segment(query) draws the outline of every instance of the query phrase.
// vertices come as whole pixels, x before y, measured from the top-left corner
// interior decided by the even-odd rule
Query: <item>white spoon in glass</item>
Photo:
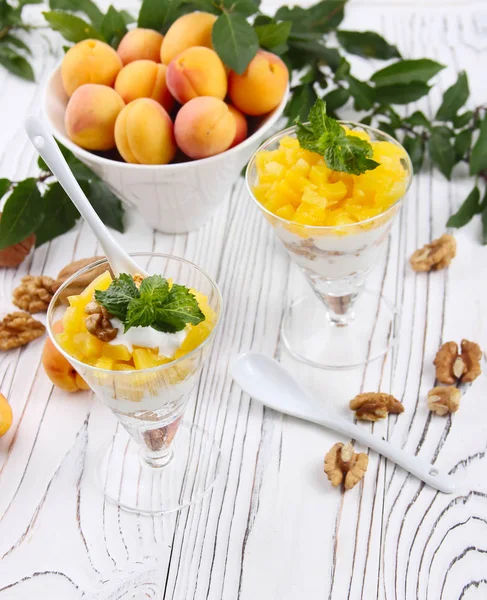
[[[46,163],[66,193],[90,227],[95,235],[103,251],[106,256],[114,274],[118,276],[122,273],[133,275],[137,273],[146,276],[147,274],[141,267],[137,265],[115,240],[94,210],[71,171],[54,138],[40,118],[33,116],[29,116],[26,121],[25,126],[29,138],[40,155]]]
[[[453,493],[455,489],[453,477],[445,473],[440,473],[436,466],[366,431],[357,425],[330,413],[324,404],[307,394],[287,371],[274,359],[256,352],[247,352],[238,357],[232,367],[232,375],[237,384],[252,397],[258,400],[268,407],[280,412],[324,426],[345,436],[350,437],[374,450],[437,490],[447,493]]]

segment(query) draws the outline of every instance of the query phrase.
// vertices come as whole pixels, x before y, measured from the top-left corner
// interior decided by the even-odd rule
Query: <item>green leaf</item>
[[[74,226],[80,215],[78,211],[59,183],[55,182],[49,186],[42,199],[42,212],[46,217],[35,231],[36,237],[36,248],[47,242],[67,232]]]
[[[49,8],[54,11],[58,10],[63,11],[84,13],[90,20],[94,27],[98,29],[101,24],[103,18],[103,14],[96,4],[96,3],[91,0],[49,0]]]
[[[5,178],[1,178],[0,181],[0,199],[2,199],[5,194],[9,191],[11,186],[11,182],[9,179]]]
[[[43,3],[44,0],[19,0],[18,4],[21,8],[22,7],[26,5],[32,5],[39,4]]]
[[[393,86],[399,84],[408,84],[414,82],[421,82],[426,83],[441,70],[446,67],[430,59],[417,59],[415,60],[402,60],[397,62],[374,73],[371,79],[377,86]]]
[[[121,14],[125,24],[128,25],[129,25],[136,22],[137,19],[127,11],[125,10],[123,10],[119,12]]]
[[[35,79],[33,69],[27,60],[10,47],[6,46],[0,46],[0,65],[4,66],[8,71],[28,81],[34,81]]]
[[[124,323],[124,331],[126,332],[133,327],[151,327],[155,319],[155,314],[154,305],[145,301],[141,298],[137,298],[130,301]]]
[[[413,81],[409,83],[389,85],[376,88],[376,97],[378,101],[384,104],[406,104],[417,100],[428,94],[428,93],[431,88],[426,83],[419,81]]]
[[[344,88],[338,88],[326,94],[323,99],[326,102],[327,110],[334,112],[339,108],[346,104],[346,103],[350,97],[350,91]]]
[[[289,41],[290,46],[294,52],[298,52],[305,63],[309,62],[310,59],[318,59],[328,66],[334,71],[339,67],[341,57],[338,51],[333,48],[329,48],[318,42],[313,40],[305,41],[296,41]]]
[[[43,12],[46,21],[50,24],[51,28],[57,31],[67,40],[74,43],[77,43],[85,39],[95,39],[104,41],[102,35],[95,28],[79,17],[60,11],[52,11],[48,12]]]
[[[463,159],[471,145],[472,137],[472,131],[469,129],[465,129],[456,135],[454,145],[455,153],[457,161]]]
[[[260,1],[248,0],[223,0],[221,5],[229,13],[236,13],[246,17],[250,16],[256,13],[259,9]]]
[[[350,75],[346,79],[349,85],[349,91],[354,100],[354,105],[356,110],[367,110],[373,107],[376,93],[374,88]]]
[[[452,121],[455,128],[461,128],[468,124],[471,120],[473,116],[473,111],[469,110],[459,115],[455,116]]]
[[[111,4],[101,23],[101,33],[107,43],[116,49],[118,46],[121,40],[127,32],[127,28],[123,16]]]
[[[50,173],[50,170],[48,166],[45,162],[41,156],[39,156],[37,162],[38,168],[42,171],[49,171]]]
[[[169,293],[169,285],[166,279],[159,275],[155,275],[147,277],[143,280],[139,290],[141,299],[147,302],[153,302],[161,303],[165,301]]]
[[[299,6],[295,6],[291,7],[283,6],[278,9],[275,15],[275,19],[284,21],[289,20],[293,22],[293,34],[297,32],[316,32],[322,37],[324,33],[337,28],[344,16],[344,6],[347,0],[324,0],[305,9]]]
[[[347,52],[367,58],[376,58],[381,59],[400,58],[401,56],[399,52],[395,46],[390,44],[380,35],[372,31],[349,31],[341,30],[337,32],[337,37],[339,42]]]
[[[475,175],[487,168],[487,113],[480,125],[480,132],[476,142],[475,143],[472,150],[470,160],[470,174]]]
[[[450,217],[447,222],[447,227],[461,228],[471,220],[473,216],[479,212],[480,191],[476,186],[469,194],[466,199],[455,214]]]
[[[172,23],[174,19],[174,16],[181,3],[181,0],[143,0],[138,19],[138,27],[153,29],[159,31],[166,31]]]
[[[436,127],[432,129],[431,136],[428,142],[428,147],[431,159],[433,163],[443,174],[448,180],[450,179],[452,170],[456,162],[455,151],[450,141],[450,136],[445,134],[444,130]]]
[[[10,45],[25,51],[27,54],[32,55],[32,51],[23,41],[16,37],[11,34],[7,34],[2,38],[0,39],[0,43]]]
[[[20,182],[16,186],[4,205],[2,216],[0,223],[0,250],[22,241],[28,237],[31,233],[35,232],[42,222],[43,218],[41,195],[37,187],[37,181],[33,178],[29,178]]]
[[[133,299],[139,298],[139,291],[136,286],[132,277],[126,274],[121,274],[118,278],[114,279],[106,291],[98,290],[95,291],[95,300],[100,304],[106,308],[108,312],[123,322],[125,322],[129,305]]]
[[[314,104],[317,98],[316,93],[312,84],[306,84],[293,88],[291,97],[285,108],[284,114],[289,118],[289,122],[290,124],[294,122],[297,117],[300,121],[305,121],[311,108]]]
[[[292,24],[290,21],[260,25],[253,25],[258,38],[260,46],[267,49],[271,49],[285,43],[289,36],[291,30]]]
[[[464,71],[459,74],[457,81],[449,88],[444,92],[442,102],[436,114],[436,119],[442,121],[451,121],[456,115],[459,109],[464,105],[468,98],[469,94],[469,88],[467,75]]]
[[[276,22],[273,18],[266,15],[260,14],[255,17],[253,25],[256,26],[266,25],[271,24],[275,24]]]
[[[213,25],[212,36],[213,47],[227,67],[239,74],[243,73],[258,50],[259,44],[257,35],[254,30],[242,15],[222,13]]]
[[[403,120],[407,123],[412,126],[421,126],[428,130],[431,126],[429,121],[421,111],[415,111],[413,114]]]
[[[163,304],[156,307],[156,319],[152,326],[159,331],[174,332],[182,330],[189,323],[195,326],[206,319],[202,312],[194,295],[184,286],[173,284],[169,293]]]
[[[485,245],[487,244],[487,204],[486,204],[481,214],[482,228],[482,244]]]

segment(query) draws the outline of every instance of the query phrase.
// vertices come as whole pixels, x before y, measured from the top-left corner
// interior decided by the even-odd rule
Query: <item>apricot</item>
[[[236,131],[235,136],[230,146],[231,148],[239,144],[247,138],[248,130],[248,126],[247,121],[245,117],[242,112],[241,112],[232,105],[228,105],[228,109],[233,116],[235,120],[236,124]]]
[[[47,375],[54,385],[64,390],[71,392],[75,392],[79,390],[86,390],[90,388],[83,379],[72,366],[66,358],[59,352],[50,338],[47,338],[43,349],[42,358],[42,363]],[[61,333],[63,330],[63,322],[60,320],[53,324],[52,328],[54,333]]]
[[[5,396],[2,394],[0,394],[0,436],[2,436],[9,430],[13,420],[13,415],[11,407]]]
[[[174,98],[179,102],[183,104],[194,98],[201,96],[212,96],[223,100],[227,92],[227,77],[223,63],[214,51],[205,47],[197,46],[185,50],[169,63],[167,70],[167,85]]]
[[[123,65],[121,58],[113,48],[100,40],[88,39],[80,42],[70,48],[64,57],[61,67],[61,75],[64,88],[68,96],[71,96],[77,88],[86,83],[94,83],[109,86],[113,86],[116,77]]]
[[[257,116],[262,115],[276,108],[284,97],[288,84],[289,74],[285,63],[276,55],[267,51],[259,50],[248,66],[245,72],[241,76],[232,71],[229,76],[229,95],[233,104],[246,115]]]
[[[179,147],[185,154],[194,159],[205,158],[223,152],[229,148],[235,137],[237,127],[235,119],[226,103],[216,97],[202,96],[189,101],[180,109],[176,117],[174,130],[177,143]]]
[[[120,112],[115,125],[115,139],[118,150],[126,162],[138,164],[166,164],[171,161],[177,151],[174,139],[173,124],[166,110],[155,100],[147,98],[140,98],[131,102]]]
[[[122,39],[116,51],[125,65],[137,60],[151,60],[155,62],[160,62],[160,53],[163,40],[163,35],[152,29],[136,28],[129,31]]]
[[[108,150],[114,148],[115,144],[114,129],[116,120],[120,112],[125,106],[124,102],[117,92],[107,86],[96,84],[85,84],[75,90],[68,103],[65,113],[65,126],[67,133],[71,140],[81,147],[90,150]]]
[[[128,64],[119,73],[115,82],[115,90],[127,104],[132,101],[139,98],[151,98],[157,101],[168,111],[172,109],[174,100],[166,85],[166,74],[167,68],[165,65],[156,63],[151,60],[138,60]]]
[[[216,16],[205,12],[193,12],[182,16],[173,23],[167,32],[162,43],[160,54],[160,61],[168,65],[178,54],[191,47],[202,46],[212,49],[212,27],[217,18]]]

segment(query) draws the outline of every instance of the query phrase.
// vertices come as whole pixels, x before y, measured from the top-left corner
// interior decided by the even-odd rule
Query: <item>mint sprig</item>
[[[97,302],[106,308],[108,312],[123,322],[125,332],[134,327],[151,327],[161,332],[174,333],[183,329],[188,324],[196,325],[206,319],[202,312],[194,295],[185,286],[174,284],[170,287],[168,281],[160,275],[155,275],[145,278],[142,282],[140,288],[136,286],[132,277],[126,274],[121,274],[119,278],[114,280],[106,291],[95,290],[95,298]]]
[[[373,154],[372,146],[365,140],[351,134],[347,134],[345,130],[336,119],[328,116],[326,112],[326,102],[318,98],[310,110],[308,118],[309,123],[305,124],[301,123],[298,117],[296,121],[298,142],[302,148],[315,152],[323,156],[328,167],[333,170],[358,175],[376,168],[380,164],[371,158]]]

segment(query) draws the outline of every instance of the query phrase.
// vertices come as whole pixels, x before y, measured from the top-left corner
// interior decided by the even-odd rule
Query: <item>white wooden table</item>
[[[466,337],[487,347],[487,247],[480,247],[478,219],[457,234],[458,255],[449,270],[429,275],[414,275],[406,261],[414,249],[442,233],[447,218],[470,189],[459,176],[450,184],[427,168],[415,181],[388,248],[387,260],[371,278],[402,306],[401,342],[394,357],[361,370],[338,374],[313,370],[291,360],[278,339],[284,307],[307,286],[274,239],[271,230],[248,198],[241,179],[212,222],[194,234],[173,236],[155,233],[134,214],[123,240],[128,250],[170,252],[197,262],[219,281],[226,303],[225,320],[187,416],[212,432],[222,446],[222,474],[210,498],[177,516],[150,518],[129,514],[106,502],[91,482],[91,462],[98,445],[115,431],[115,418],[88,393],[70,395],[52,386],[39,363],[43,340],[0,356],[0,389],[9,398],[15,415],[13,428],[0,441],[0,600],[95,598],[99,599],[230,600],[376,600],[478,600],[487,598],[487,384],[485,374],[471,387],[454,419],[430,416],[424,397],[435,381],[431,362],[441,341]],[[404,400],[405,414],[366,427],[458,476],[459,490],[453,497],[437,493],[372,453],[364,483],[344,494],[330,486],[322,470],[323,455],[338,437],[318,428],[274,413],[253,402],[232,383],[228,368],[236,354],[251,348],[279,357],[308,388],[348,418],[347,400],[360,391],[388,390]],[[438,105],[441,93],[463,67],[469,72],[473,106],[486,99],[487,7],[485,1],[354,1],[349,6],[345,27],[381,30],[408,57],[430,56],[449,66],[422,108],[431,112]],[[35,156],[22,127],[25,115],[38,109],[42,83],[60,56],[60,38],[33,36],[38,86],[24,83],[0,70],[0,174],[17,180],[35,172]],[[94,255],[99,251],[88,229],[83,226],[40,248],[17,270],[0,271],[1,312],[11,311],[11,290],[25,273],[54,275],[70,260]],[[357,59],[356,73],[365,77],[371,66]]]

